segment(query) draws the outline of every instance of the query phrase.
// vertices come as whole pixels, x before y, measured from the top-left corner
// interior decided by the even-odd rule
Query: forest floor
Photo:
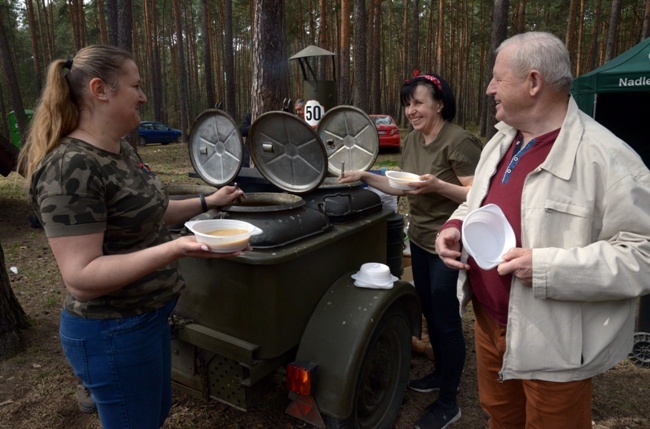
[[[101,429],[97,414],[84,414],[78,411],[74,394],[77,381],[63,355],[58,337],[58,317],[65,290],[55,262],[42,231],[28,226],[29,207],[23,193],[21,178],[14,173],[6,178],[0,177],[0,241],[4,249],[6,266],[13,291],[31,322],[31,328],[24,332],[28,344],[25,351],[0,363],[0,429]],[[245,413],[215,401],[205,402],[176,391],[173,395],[174,402],[171,414],[164,427],[168,429],[261,428],[307,428],[311,426],[285,414],[289,401],[285,387],[280,376],[273,378],[270,389]],[[650,429],[650,371],[625,360],[609,371],[594,379],[593,409],[594,429]],[[139,149],[140,154],[165,183],[172,185],[204,185],[200,179],[189,178],[187,173],[192,170],[185,143],[165,146],[151,145]],[[471,311],[463,320],[467,347],[467,360],[458,399],[464,417],[451,427],[455,429],[479,429],[487,427],[486,419],[478,403],[472,323]],[[436,394],[423,394],[407,391],[394,428],[411,428],[427,405],[436,398]],[[411,367],[411,377],[420,377],[430,370],[432,363],[424,355],[414,354]],[[394,167],[399,154],[380,154],[376,166]]]

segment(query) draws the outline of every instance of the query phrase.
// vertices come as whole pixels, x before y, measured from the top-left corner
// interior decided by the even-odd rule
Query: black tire
[[[144,137],[140,137],[138,140],[138,145],[140,146],[144,146],[146,145],[146,141]]]
[[[650,333],[642,332],[638,332],[634,334],[634,341],[633,348],[628,357],[632,362],[641,367],[650,368]]]
[[[395,303],[388,309],[379,322],[374,332],[366,350],[355,389],[355,396],[353,412],[349,418],[341,420],[328,416],[324,416],[324,420],[328,429],[389,429],[393,427],[398,415],[404,396],[409,374],[411,357],[411,334],[410,323],[407,311],[400,303]]]

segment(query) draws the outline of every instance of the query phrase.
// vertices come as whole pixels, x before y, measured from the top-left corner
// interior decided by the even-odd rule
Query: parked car
[[[182,137],[182,133],[180,130],[172,128],[160,122],[152,121],[142,121],[138,127],[139,139],[138,143],[141,146],[151,143],[160,143],[164,145],[174,142],[181,142]]]
[[[374,122],[379,135],[379,145],[380,149],[390,149],[399,152],[400,150],[400,135],[399,130],[394,120],[390,115],[382,114],[373,114],[369,116]]]

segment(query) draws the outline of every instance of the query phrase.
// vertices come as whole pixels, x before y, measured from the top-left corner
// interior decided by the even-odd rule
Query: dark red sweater
[[[518,150],[517,142],[521,136],[516,137],[508,151],[498,165],[497,171],[491,179],[488,192],[481,206],[493,203],[499,206],[512,226],[515,234],[517,247],[521,247],[521,199],[524,182],[527,176],[545,160],[559,134],[560,128],[536,138],[532,146],[521,155],[509,174],[507,183],[503,183],[504,176],[513,157],[515,150]],[[506,326],[512,275],[500,276],[495,268],[488,270],[484,270],[478,267],[473,258],[469,258],[470,271],[468,272],[470,285],[475,297],[483,306],[491,317],[502,326]]]

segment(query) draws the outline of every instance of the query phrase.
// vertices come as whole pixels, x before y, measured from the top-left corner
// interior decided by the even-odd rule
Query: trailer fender
[[[356,384],[367,348],[375,328],[388,308],[396,305],[404,308],[409,318],[412,335],[419,337],[421,332],[421,311],[419,299],[413,286],[409,283],[397,280],[391,289],[372,289],[356,287],[350,272],[340,277],[323,296],[312,314],[303,334],[295,361],[316,363],[316,368],[312,376],[312,393],[321,413],[340,419],[348,418],[353,411]]]

